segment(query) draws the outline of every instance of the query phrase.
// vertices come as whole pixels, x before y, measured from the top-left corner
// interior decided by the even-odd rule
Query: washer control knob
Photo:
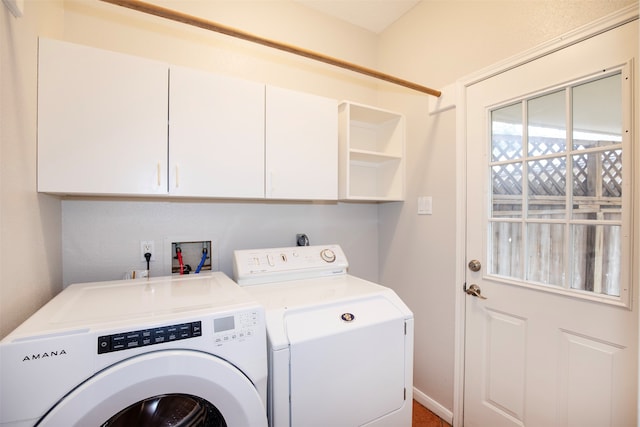
[[[323,249],[320,253],[321,258],[326,262],[331,263],[335,261],[336,260],[336,256],[334,252],[330,249]]]

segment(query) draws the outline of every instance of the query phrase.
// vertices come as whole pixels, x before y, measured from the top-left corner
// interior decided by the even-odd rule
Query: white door
[[[265,87],[262,83],[247,81],[182,67],[170,66],[169,120],[169,194],[193,197],[264,198],[264,108]]]
[[[467,268],[466,287],[477,286],[483,296],[466,295],[464,426],[540,426],[621,427],[637,425],[637,272],[632,270],[631,254],[638,221],[630,215],[637,205],[637,180],[632,172],[638,157],[630,148],[638,142],[632,131],[633,62],[638,52],[637,20],[467,87],[467,138],[467,262],[480,262]]]

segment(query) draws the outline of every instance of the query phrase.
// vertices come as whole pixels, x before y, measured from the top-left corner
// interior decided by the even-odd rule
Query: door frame
[[[457,287],[455,295],[454,388],[453,405],[453,427],[463,427],[464,414],[465,316],[466,295],[463,290],[467,270],[466,265],[466,149],[467,143],[466,124],[466,92],[468,87],[527,63],[632,21],[639,19],[639,3],[635,3],[627,7],[569,32],[561,36],[460,79],[446,89],[455,90],[456,122],[456,261],[455,283]],[[639,72],[640,64],[636,63],[635,67],[636,85],[640,84]],[[639,130],[636,122],[634,128],[636,132],[633,144],[637,147]],[[638,237],[638,231],[634,229],[634,239]],[[634,251],[638,246],[638,242],[633,242]],[[636,200],[632,209],[638,205]],[[638,277],[634,272],[632,278]],[[635,194],[640,190],[635,188]],[[637,290],[637,285],[632,291]],[[635,211],[634,216],[639,214]]]

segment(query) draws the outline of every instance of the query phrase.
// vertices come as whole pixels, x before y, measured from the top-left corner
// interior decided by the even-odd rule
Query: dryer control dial
[[[234,278],[239,285],[247,285],[278,282],[288,280],[296,280],[319,277],[347,274],[348,262],[344,253],[339,245],[323,245],[321,246],[303,246],[247,250],[238,250],[234,251],[233,267],[234,271]]]
[[[321,258],[325,261],[325,262],[330,263],[334,262],[336,259],[336,254],[330,249],[323,249],[320,253]]]

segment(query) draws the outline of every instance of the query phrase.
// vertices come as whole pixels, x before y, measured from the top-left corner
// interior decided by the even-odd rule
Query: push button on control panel
[[[181,340],[191,338],[197,337],[202,335],[202,325],[200,320],[196,322],[192,322],[141,330],[132,331],[103,336],[98,337],[98,354],[102,354],[117,351]]]

